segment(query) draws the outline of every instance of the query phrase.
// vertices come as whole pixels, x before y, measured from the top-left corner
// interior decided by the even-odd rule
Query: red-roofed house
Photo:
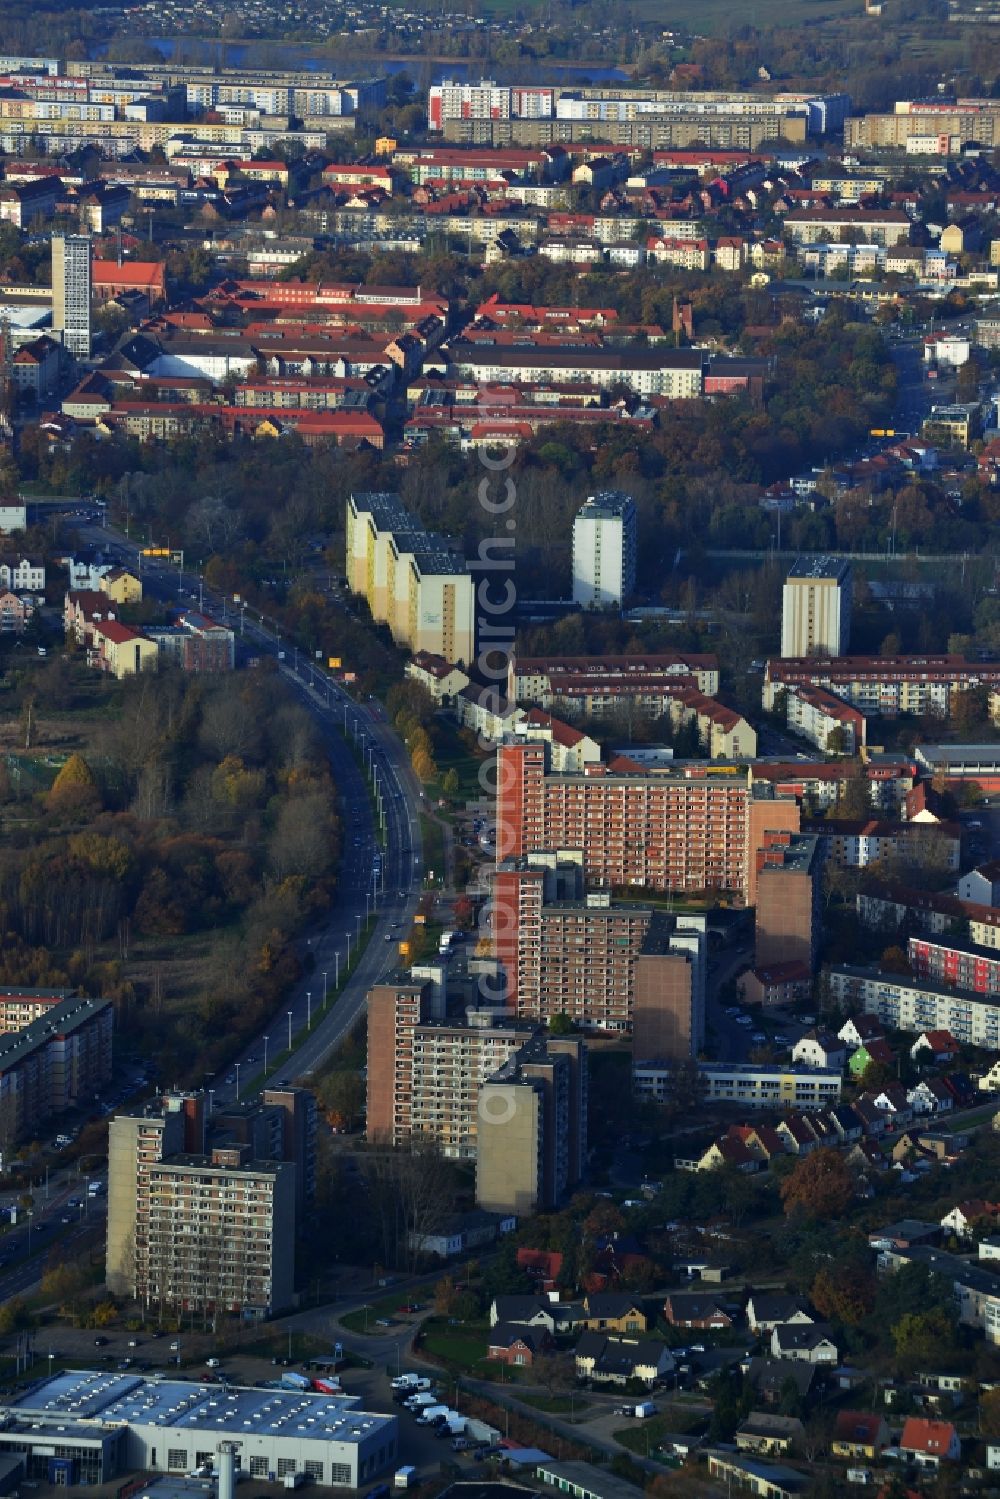
[[[518,1267],[538,1282],[539,1290],[546,1291],[556,1289],[563,1263],[563,1255],[555,1251],[547,1251],[521,1247],[517,1251],[516,1259]]]
[[[880,1415],[864,1412],[845,1410],[837,1413],[831,1445],[831,1453],[835,1456],[846,1458],[865,1458],[874,1460],[889,1443],[890,1435],[886,1422]]]
[[[961,1454],[961,1446],[955,1426],[951,1423],[910,1416],[905,1422],[899,1443],[900,1451],[910,1456],[917,1464],[936,1468],[942,1461],[957,1461]]]
[[[601,747],[595,740],[561,720],[538,708],[531,708],[514,727],[515,733],[529,739],[545,741],[550,747],[550,763],[552,771],[558,773],[583,771],[587,764],[599,763],[601,759]]]
[[[948,1030],[929,1030],[921,1033],[909,1050],[913,1061],[943,1063],[953,1059],[959,1054],[959,1044]]]
[[[812,983],[812,975],[808,965],[800,959],[746,970],[738,977],[737,986],[741,1001],[746,1004],[765,1006],[784,1005],[808,996]]]
[[[125,676],[156,668],[159,653],[156,643],[148,637],[115,619],[107,619],[94,622],[93,631],[92,664],[120,680]]]

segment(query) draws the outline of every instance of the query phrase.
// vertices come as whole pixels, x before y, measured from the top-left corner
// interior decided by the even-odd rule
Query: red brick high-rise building
[[[548,770],[544,744],[504,744],[498,750],[497,831],[498,859],[519,858],[538,850],[582,849],[587,884],[608,887],[639,886],[681,892],[720,891],[751,901],[755,890],[755,853],[768,830],[799,830],[798,804],[774,799],[767,785],[751,790],[748,770],[734,765],[680,765],[664,772],[591,766],[581,773],[553,774]]]

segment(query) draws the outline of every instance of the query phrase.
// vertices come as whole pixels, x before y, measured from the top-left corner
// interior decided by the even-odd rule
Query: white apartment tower
[[[52,237],[52,326],[54,331],[62,333],[63,347],[76,358],[89,358],[91,351],[91,295],[92,291],[91,240],[88,235],[61,235]]]
[[[829,556],[799,557],[791,568],[783,588],[782,611],[781,654],[782,658],[802,658],[810,656],[839,656],[846,651],[849,643],[852,594],[852,573],[848,562]]]
[[[584,608],[620,608],[635,588],[637,541],[637,520],[635,504],[631,496],[619,491],[605,491],[589,497],[574,519],[572,550],[573,600]]]

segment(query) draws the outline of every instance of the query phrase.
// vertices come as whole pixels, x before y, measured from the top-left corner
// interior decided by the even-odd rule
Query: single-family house
[[[838,1357],[838,1350],[829,1324],[820,1323],[804,1324],[779,1324],[772,1329],[770,1349],[773,1358],[800,1360],[815,1364],[836,1364]]]
[[[555,1290],[562,1271],[563,1257],[559,1252],[533,1249],[521,1246],[517,1250],[516,1261],[519,1269],[523,1270],[531,1279],[535,1280],[542,1291]]]
[[[783,1455],[800,1450],[804,1439],[804,1427],[800,1419],[762,1411],[753,1411],[739,1426],[735,1434],[736,1451],[757,1453],[764,1455]]]
[[[873,1101],[876,1107],[888,1117],[893,1130],[908,1125],[913,1119],[913,1109],[908,1100],[906,1089],[901,1083],[895,1082],[887,1084],[873,1095]]]
[[[792,1049],[792,1061],[806,1066],[821,1069],[842,1071],[846,1064],[848,1053],[847,1044],[831,1032],[812,1028],[796,1041]]]
[[[803,1298],[789,1293],[764,1291],[752,1293],[747,1301],[746,1312],[748,1326],[754,1334],[771,1333],[777,1325],[813,1325],[818,1319]]]
[[[817,1148],[821,1143],[806,1116],[802,1114],[791,1114],[779,1122],[775,1129],[785,1143],[787,1153],[802,1156],[807,1155]]]
[[[576,1376],[594,1381],[622,1385],[634,1380],[651,1386],[675,1368],[675,1359],[665,1344],[657,1340],[637,1340],[608,1337],[599,1332],[587,1331],[580,1336],[575,1349]]]
[[[552,1334],[555,1330],[554,1312],[558,1303],[533,1295],[501,1295],[494,1298],[490,1307],[490,1325],[495,1326],[503,1324],[544,1327]]]
[[[884,1039],[884,1031],[882,1025],[875,1016],[862,1013],[847,1020],[836,1034],[853,1050],[864,1046],[870,1041],[877,1039]]]
[[[873,1097],[868,1093],[860,1095],[854,1099],[851,1106],[856,1116],[860,1119],[865,1137],[873,1139],[880,1138],[886,1131],[887,1118],[884,1112],[876,1107]]]
[[[959,1044],[948,1030],[939,1029],[923,1031],[910,1048],[911,1059],[919,1063],[931,1062],[938,1064],[952,1060],[959,1054]]]
[[[143,595],[142,584],[138,577],[124,569],[114,568],[102,576],[99,581],[99,589],[118,605],[141,601]]]
[[[664,1306],[664,1317],[671,1326],[702,1329],[725,1328],[733,1325],[733,1318],[718,1298],[695,1292],[674,1292],[667,1296]]]
[[[800,1398],[804,1400],[808,1397],[814,1381],[817,1366],[802,1359],[758,1357],[754,1356],[744,1367],[744,1372],[757,1400],[768,1406],[779,1405],[784,1398],[787,1382],[792,1381]]]
[[[588,1293],[584,1299],[584,1314],[581,1324],[584,1329],[617,1333],[634,1336],[648,1331],[648,1318],[640,1302],[624,1292],[601,1291]]]
[[[961,1446],[955,1426],[950,1422],[930,1420],[922,1417],[907,1417],[899,1442],[900,1452],[908,1456],[918,1465],[936,1468],[943,1461],[957,1461],[961,1455]]]
[[[549,1351],[555,1346],[552,1336],[545,1328],[518,1326],[500,1323],[490,1329],[486,1356],[489,1361],[500,1362],[510,1366],[531,1367],[536,1357]]]
[[[907,1098],[915,1115],[940,1114],[952,1111],[955,1103],[954,1096],[942,1078],[932,1077],[923,1079],[907,1091]]]
[[[830,1448],[832,1455],[847,1458],[875,1460],[890,1442],[890,1433],[884,1418],[877,1414],[843,1409],[837,1413]]]
[[[862,1121],[851,1104],[839,1104],[831,1107],[827,1112],[827,1116],[833,1124],[843,1143],[847,1144],[857,1142],[863,1137],[864,1129]]]
[[[941,1240],[941,1228],[939,1224],[919,1219],[904,1218],[889,1223],[869,1233],[868,1240],[870,1247],[880,1249],[906,1250],[920,1246],[932,1246]]]
[[[970,1240],[974,1238],[976,1225],[985,1221],[993,1222],[1000,1211],[1000,1205],[981,1199],[969,1199],[957,1204],[940,1219],[941,1227],[960,1238]]]
[[[881,1037],[874,1037],[857,1048],[851,1055],[848,1066],[852,1076],[861,1078],[869,1066],[874,1065],[892,1066],[895,1062],[895,1057],[887,1041]]]

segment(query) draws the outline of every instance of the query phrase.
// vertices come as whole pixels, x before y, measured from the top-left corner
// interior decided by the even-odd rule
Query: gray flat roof
[[[850,571],[850,563],[840,558],[829,556],[807,556],[799,556],[792,565],[787,576],[789,580],[842,580]]]
[[[396,1417],[354,1409],[350,1399],[319,1393],[234,1386],[206,1386],[186,1381],[68,1370],[29,1389],[7,1408],[17,1417],[31,1417],[48,1425],[69,1421],[94,1423],[101,1426],[126,1423],[198,1430],[220,1434],[253,1432],[343,1442],[361,1442],[379,1428],[394,1424]]]

